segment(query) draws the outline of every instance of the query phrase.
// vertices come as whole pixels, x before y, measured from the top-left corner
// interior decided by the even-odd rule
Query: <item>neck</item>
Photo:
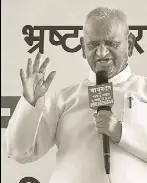
[[[132,74],[129,66],[128,65],[125,67],[126,68],[121,71],[116,75],[109,79],[109,82],[112,82],[114,86],[115,85],[118,84],[127,80]],[[94,85],[96,82],[96,74],[91,70],[90,69],[89,80],[89,81],[93,83]]]

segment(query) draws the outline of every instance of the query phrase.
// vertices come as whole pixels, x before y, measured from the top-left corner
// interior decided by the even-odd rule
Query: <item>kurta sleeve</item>
[[[44,96],[38,100],[35,106],[35,107],[29,104],[23,96],[20,99],[12,116],[10,120],[7,128],[4,134],[3,141],[3,146],[7,154],[7,156],[14,159],[20,163],[26,163],[34,161],[38,159],[47,153],[50,148],[54,145],[54,139],[56,131],[57,124],[59,119],[59,113],[57,105],[57,99],[56,94],[55,94],[50,97],[46,99],[45,96]]]
[[[132,102],[132,106],[131,108],[127,107],[124,110],[124,116],[122,124],[122,135],[121,139],[119,143],[120,146],[132,154],[146,162],[147,162],[147,103],[142,102],[133,99]]]

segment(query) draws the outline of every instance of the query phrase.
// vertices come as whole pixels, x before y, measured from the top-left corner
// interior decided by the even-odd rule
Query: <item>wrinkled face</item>
[[[98,71],[103,70],[107,71],[108,75],[108,78],[111,78],[116,75],[126,67],[128,59],[128,39],[126,35],[125,34],[125,26],[118,20],[111,19],[99,20],[94,19],[96,18],[91,18],[87,23],[85,29],[83,48],[85,51],[85,55],[88,62],[91,68],[95,73]]]

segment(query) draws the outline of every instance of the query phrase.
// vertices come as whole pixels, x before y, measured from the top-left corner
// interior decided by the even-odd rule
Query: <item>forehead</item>
[[[120,39],[124,37],[124,24],[120,21],[116,19],[110,19],[110,18],[102,20],[99,20],[95,18],[90,18],[87,22],[85,26],[85,30],[84,31],[86,40],[88,41],[88,40],[105,39]]]

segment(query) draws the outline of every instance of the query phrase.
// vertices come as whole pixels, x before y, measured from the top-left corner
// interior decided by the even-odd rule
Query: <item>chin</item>
[[[114,70],[115,71],[108,72],[108,79],[110,79],[117,75],[118,73]]]

